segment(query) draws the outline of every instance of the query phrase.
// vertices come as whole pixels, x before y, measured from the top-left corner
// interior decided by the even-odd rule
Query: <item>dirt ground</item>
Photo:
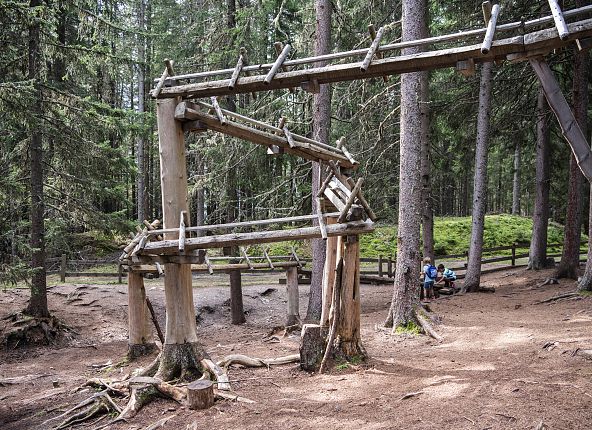
[[[431,307],[443,320],[436,330],[445,338],[441,344],[425,336],[393,335],[377,328],[386,317],[392,286],[362,285],[362,339],[371,358],[364,364],[334,366],[327,375],[308,374],[293,364],[266,369],[229,369],[234,391],[256,402],[252,404],[219,401],[207,411],[192,411],[170,400],[157,400],[146,407],[132,420],[110,427],[114,429],[143,429],[164,417],[172,417],[162,428],[171,429],[313,429],[534,429],[542,420],[549,429],[592,429],[592,362],[571,353],[578,348],[592,348],[592,297],[536,305],[537,301],[575,289],[573,280],[536,288],[550,272],[534,273],[519,269],[484,276],[484,285],[497,287],[496,294],[476,294],[439,298]],[[50,289],[50,311],[79,333],[64,347],[2,349],[0,353],[0,378],[34,375],[30,381],[0,386],[0,429],[50,429],[60,421],[44,422],[93,394],[89,389],[77,390],[89,377],[117,378],[152,360],[152,356],[131,364],[124,360],[127,348],[127,298],[125,286],[87,279],[88,283],[58,284]],[[286,303],[285,287],[277,284],[277,276],[243,276],[243,288],[247,324],[231,326],[227,280],[224,276],[202,277],[196,281],[195,302],[200,317],[199,332],[214,360],[234,352],[259,357],[275,357],[298,352],[298,332],[272,344],[261,340],[270,329],[284,322]],[[11,289],[0,293],[0,318],[25,307],[28,290]],[[162,280],[147,281],[147,290],[164,328],[164,296]],[[309,287],[301,286],[301,315],[305,314]],[[103,371],[92,366],[109,362],[122,364]],[[95,428],[108,422],[106,418],[95,424],[87,423],[85,428]],[[267,296],[259,294],[268,288],[277,289]],[[558,342],[551,347],[543,348],[549,341]]]

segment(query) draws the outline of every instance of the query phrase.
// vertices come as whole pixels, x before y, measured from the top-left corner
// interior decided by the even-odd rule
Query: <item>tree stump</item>
[[[316,324],[303,324],[300,346],[300,366],[302,370],[309,371],[317,371],[321,362],[325,348],[327,332],[327,329]]]
[[[213,383],[208,380],[198,380],[191,383],[187,386],[187,393],[188,405],[190,409],[206,409],[213,406],[215,398],[214,399]]]

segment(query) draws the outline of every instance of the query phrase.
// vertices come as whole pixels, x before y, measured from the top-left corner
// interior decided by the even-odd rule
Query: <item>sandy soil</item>
[[[333,367],[328,375],[307,374],[294,365],[265,369],[231,369],[229,373],[235,391],[257,402],[253,404],[218,401],[212,409],[195,412],[166,399],[154,401],[129,422],[117,425],[113,429],[142,429],[164,417],[173,417],[161,428],[183,430],[196,424],[196,429],[308,429],[313,428],[370,429],[533,429],[542,421],[551,429],[592,429],[592,362],[571,354],[577,348],[592,348],[592,297],[536,305],[537,301],[574,289],[573,280],[536,288],[549,272],[533,273],[517,269],[485,276],[483,284],[496,287],[496,294],[471,294],[438,299],[431,307],[443,319],[437,330],[445,337],[442,344],[424,336],[394,335],[377,328],[385,318],[391,295],[391,286],[362,286],[362,339],[371,358],[363,364]],[[0,351],[0,378],[37,375],[29,381],[0,386],[0,430],[47,428],[58,423],[41,424],[92,394],[89,390],[74,391],[90,377],[117,378],[150,361],[152,357],[106,370],[97,370],[91,365],[123,361],[126,352],[127,312],[126,287],[95,280],[90,283],[55,285],[50,291],[50,310],[80,334],[61,348],[23,348]],[[298,334],[290,335],[278,343],[265,343],[261,339],[271,328],[284,323],[286,302],[285,287],[277,284],[277,276],[244,276],[243,286],[247,324],[231,326],[226,277],[200,277],[194,298],[201,320],[198,329],[214,360],[232,352],[261,357],[274,357],[298,352]],[[0,291],[0,318],[24,307],[27,290]],[[147,281],[147,291],[164,326],[164,294],[161,280]],[[305,314],[308,286],[301,286],[301,315]],[[269,287],[277,289],[266,297],[259,294]],[[542,348],[549,341],[558,342],[553,348]],[[89,429],[108,422],[104,419],[95,425],[86,424]],[[407,393],[417,394],[403,400]]]

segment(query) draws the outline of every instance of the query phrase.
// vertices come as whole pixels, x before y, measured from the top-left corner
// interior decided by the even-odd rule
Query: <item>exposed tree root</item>
[[[42,425],[43,426],[52,421],[59,419],[65,418],[54,430],[59,430],[86,421],[98,415],[113,412],[121,413],[120,409],[113,401],[107,393],[107,389],[93,395],[62,414],[45,421]]]
[[[39,317],[32,317],[21,313],[17,313],[4,318],[12,322],[12,326],[2,337],[1,341],[6,347],[15,349],[20,346],[33,345],[51,345],[63,340],[72,340],[73,334],[77,334],[74,330],[62,323],[60,320],[53,316],[45,318]]]
[[[214,393],[217,398],[233,401],[254,404],[252,403],[257,403],[256,402],[250,399],[243,397],[240,396],[232,392],[222,391],[218,389],[214,389]]]
[[[534,303],[536,304],[540,304],[549,303],[562,300],[580,296],[579,292],[569,292],[571,293],[566,293],[554,296],[550,298],[540,301]]]
[[[495,288],[493,287],[488,287],[479,285],[477,286],[469,286],[465,287],[464,285],[462,289],[461,288],[461,293],[468,293],[466,292],[473,293],[495,293]]]
[[[208,357],[203,346],[197,342],[189,342],[182,344],[165,344],[159,358],[159,366],[157,371],[155,377],[164,381],[169,381],[178,378],[185,380],[194,380],[199,378],[203,373],[203,368],[200,361]]]
[[[247,367],[269,367],[273,365],[280,365],[292,363],[296,363],[300,361],[300,355],[296,354],[275,358],[264,359],[258,358],[252,358],[245,355],[237,354],[231,354],[218,361],[217,365],[227,368],[232,365],[235,364],[241,365]]]
[[[416,312],[416,317],[419,324],[422,328],[424,332],[439,342],[443,342],[443,338],[435,331],[422,312]]]

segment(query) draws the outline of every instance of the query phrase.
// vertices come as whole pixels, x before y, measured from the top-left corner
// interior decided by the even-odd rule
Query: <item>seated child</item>
[[[455,272],[450,269],[446,268],[443,264],[439,264],[438,267],[438,272],[442,274],[442,277],[438,280],[437,284],[444,282],[444,286],[447,288],[454,286],[454,281],[456,280],[456,276]]]
[[[435,298],[434,293],[434,284],[436,280],[437,276],[437,269],[431,264],[431,260],[429,257],[425,257],[423,260],[424,267],[423,265],[424,284],[423,282],[424,296],[425,300],[429,302],[429,299]]]

